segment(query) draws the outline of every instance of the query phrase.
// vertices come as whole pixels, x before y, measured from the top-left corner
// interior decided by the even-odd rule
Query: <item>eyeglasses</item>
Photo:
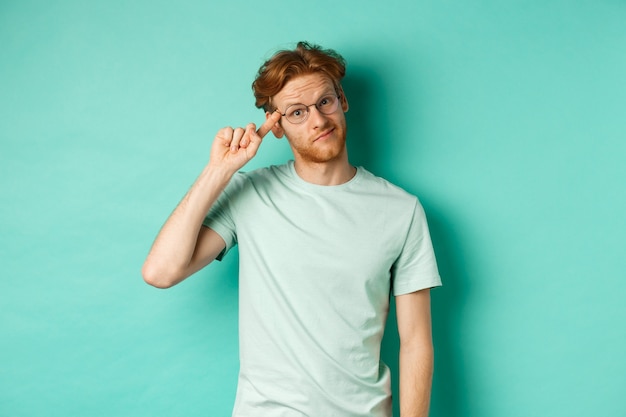
[[[339,96],[335,94],[330,94],[320,98],[317,103],[311,104],[312,105],[296,104],[290,105],[282,115],[292,124],[300,124],[307,120],[310,113],[309,107],[315,106],[319,112],[325,115],[329,115],[333,113],[337,110],[339,102]]]

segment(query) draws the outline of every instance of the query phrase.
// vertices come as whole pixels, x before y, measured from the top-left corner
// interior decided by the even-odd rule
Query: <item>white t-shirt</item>
[[[207,216],[204,225],[216,231],[226,241],[226,248],[219,258],[238,243],[240,256],[239,301],[240,374],[233,416],[238,417],[362,417],[391,417],[390,369],[380,360],[380,345],[389,308],[390,294],[399,295],[441,285],[424,212],[416,197],[361,168],[349,182],[335,186],[320,186],[305,182],[295,172],[293,161],[286,164],[235,175]]]

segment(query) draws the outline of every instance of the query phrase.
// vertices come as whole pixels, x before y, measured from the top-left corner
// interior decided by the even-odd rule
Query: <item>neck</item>
[[[307,182],[318,185],[330,186],[343,184],[351,180],[356,173],[356,168],[351,165],[346,158],[341,160],[317,163],[316,162],[306,161],[296,158],[295,163],[295,168],[296,172],[300,178]]]

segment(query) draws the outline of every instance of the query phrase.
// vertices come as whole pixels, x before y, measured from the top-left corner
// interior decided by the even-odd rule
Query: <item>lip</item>
[[[323,140],[327,138],[330,134],[334,132],[335,129],[333,128],[325,132],[320,135],[321,136],[316,137],[314,141]]]

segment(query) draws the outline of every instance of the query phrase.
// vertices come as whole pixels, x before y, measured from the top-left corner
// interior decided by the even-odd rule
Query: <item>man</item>
[[[389,308],[389,294],[395,295],[400,345],[400,405],[402,417],[428,415],[433,365],[429,289],[441,284],[423,210],[417,199],[384,180],[348,163],[345,114],[349,104],[340,83],[345,73],[344,59],[333,51],[301,42],[295,50],[279,51],[262,66],[253,85],[257,106],[265,109],[266,119],[257,132],[255,124],[233,129],[229,127],[219,130],[213,142],[208,164],[160,231],[142,269],[145,281],[162,289],[176,284],[216,259],[220,259],[238,243],[240,258],[240,371],[233,417],[307,416],[312,417],[346,416],[391,417],[390,371],[380,360],[381,341]],[[245,173],[237,172],[255,156],[264,136],[271,130],[276,137],[286,136],[294,155],[294,161]]]

